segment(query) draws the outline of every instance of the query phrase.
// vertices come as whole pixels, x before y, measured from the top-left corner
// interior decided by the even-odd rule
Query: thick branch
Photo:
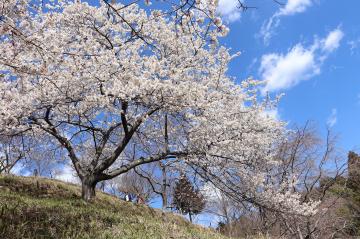
[[[32,117],[30,117],[31,120],[43,130],[48,133],[54,136],[63,147],[68,151],[69,155],[70,158],[79,176],[82,177],[83,175],[83,171],[81,166],[79,160],[76,155],[73,147],[68,139],[60,135],[60,134],[50,120],[50,116],[51,108],[48,108],[46,111],[44,120],[48,125],[50,127],[44,127],[36,118]]]
[[[119,168],[107,173],[108,177],[107,179],[110,179],[115,177],[121,174],[125,173],[134,168],[141,165],[153,162],[156,162],[164,159],[175,158],[179,156],[184,156],[187,154],[183,152],[173,152],[171,153],[163,153],[156,156],[146,158],[142,157],[127,164],[122,166]]]
[[[110,167],[120,155],[126,147],[130,141],[133,135],[146,118],[154,113],[159,109],[157,108],[149,111],[144,115],[136,120],[131,128],[126,135],[126,132],[124,136],[124,137],[120,143],[116,148],[110,157],[108,157],[102,160],[101,164],[100,164],[95,168],[95,172],[99,173],[102,172]],[[127,126],[123,128],[127,128]]]

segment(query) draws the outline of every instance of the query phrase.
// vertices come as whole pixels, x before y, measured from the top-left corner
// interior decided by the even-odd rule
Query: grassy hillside
[[[75,185],[68,184],[55,180],[40,178],[28,177],[0,176],[0,238],[93,238],[99,239],[106,238],[111,239],[115,238],[124,239],[143,239],[148,238],[155,239],[160,238],[169,239],[174,238],[195,239],[223,239],[226,238],[210,230],[192,224],[180,217],[171,213],[164,213],[159,210],[153,209],[143,205],[136,205],[130,202],[125,202],[115,197],[99,192],[95,201],[91,203],[87,203],[80,199],[80,188]]]

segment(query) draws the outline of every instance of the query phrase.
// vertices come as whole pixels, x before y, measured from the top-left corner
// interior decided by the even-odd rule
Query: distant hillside
[[[159,238],[168,239],[174,238],[193,239],[225,239],[225,237],[218,234],[211,230],[194,225],[177,215],[150,208],[144,205],[137,205],[97,191],[96,201],[92,203],[87,203],[80,199],[80,190],[78,186],[48,179],[31,177],[0,176],[0,238],[34,238],[38,239],[61,238],[132,239],[155,239]]]

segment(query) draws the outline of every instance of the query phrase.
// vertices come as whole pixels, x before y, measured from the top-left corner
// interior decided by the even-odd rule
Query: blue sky
[[[239,14],[236,9],[238,0],[220,0],[220,12],[230,28],[230,32],[228,36],[222,39],[222,43],[231,48],[233,52],[239,51],[243,53],[230,64],[229,73],[239,81],[252,75],[256,79],[268,81],[262,91],[268,91],[273,96],[280,93],[285,94],[279,104],[278,110],[274,113],[281,119],[293,123],[302,124],[307,120],[314,120],[324,134],[327,125],[332,127],[333,132],[339,135],[339,145],[345,150],[360,150],[360,144],[360,38],[360,17],[358,11],[360,7],[360,0],[349,0],[342,2],[330,0],[281,0],[285,5],[279,5],[271,0],[249,0],[244,2],[248,5],[258,7]]]
[[[339,145],[344,151],[353,150],[360,151],[360,29],[359,0],[347,0],[342,2],[333,0],[278,0],[282,5],[278,4],[273,0],[241,0],[245,5],[253,7],[244,12],[238,10],[238,0],[219,0],[219,12],[230,29],[230,33],[219,41],[232,49],[233,54],[240,51],[241,55],[231,62],[228,73],[239,82],[251,76],[259,80],[270,80],[273,84],[268,84],[263,90],[268,90],[273,97],[277,94],[284,93],[277,110],[273,112],[278,118],[293,124],[303,124],[308,120],[315,121],[321,133],[325,136],[326,127],[330,125],[333,133],[339,136]],[[155,8],[163,6],[155,0],[150,8]],[[97,4],[99,0],[86,0],[92,4]],[[327,39],[330,40],[326,51],[324,46]]]

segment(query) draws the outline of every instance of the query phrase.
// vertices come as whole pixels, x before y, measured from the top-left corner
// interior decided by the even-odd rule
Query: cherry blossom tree
[[[178,167],[190,167],[202,171],[202,175],[230,193],[236,193],[240,182],[243,188],[241,197],[276,209],[298,213],[311,213],[314,207],[309,204],[300,205],[298,196],[287,191],[285,185],[267,184],[269,170],[278,164],[272,154],[272,147],[284,134],[284,124],[263,114],[267,107],[274,102],[267,100],[258,102],[255,87],[258,83],[249,79],[238,85],[226,75],[227,65],[233,57],[226,48],[218,45],[217,38],[226,35],[227,29],[216,16],[216,1],[193,1],[193,7],[184,12],[181,8],[170,11],[143,9],[134,3],[126,5],[101,1],[99,6],[92,6],[85,2],[59,1],[55,4],[42,4],[27,0],[6,0],[0,3],[0,98],[0,135],[13,135],[30,133],[38,137],[49,136],[66,151],[82,183],[82,197],[87,201],[95,197],[95,188],[98,182],[111,179],[141,165],[162,160],[178,160]]]

